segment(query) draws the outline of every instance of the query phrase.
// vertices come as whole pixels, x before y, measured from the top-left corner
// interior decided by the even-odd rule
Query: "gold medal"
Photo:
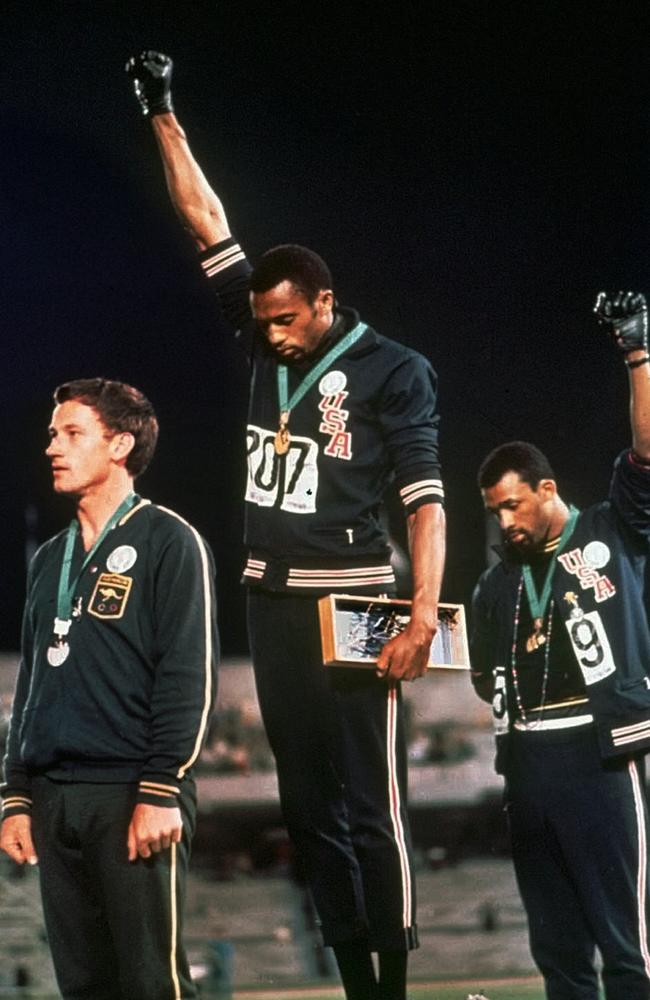
[[[291,437],[288,427],[289,411],[282,411],[280,415],[279,428],[275,436],[274,443],[274,450],[277,455],[284,455],[289,449]]]

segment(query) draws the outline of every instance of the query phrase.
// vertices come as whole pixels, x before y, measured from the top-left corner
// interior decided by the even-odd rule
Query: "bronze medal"
[[[529,653],[533,652],[546,642],[546,636],[542,633],[543,619],[539,618],[535,618],[533,622],[534,632],[526,641],[526,649]]]

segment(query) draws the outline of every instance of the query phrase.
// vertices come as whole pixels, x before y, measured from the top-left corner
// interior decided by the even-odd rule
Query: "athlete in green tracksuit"
[[[182,944],[181,923],[185,876],[195,817],[195,792],[191,768],[200,751],[213,701],[218,650],[212,556],[200,534],[179,516],[134,494],[133,479],[145,469],[156,445],[157,423],[150,404],[137,390],[119,383],[92,378],[66,384],[56,391],[48,450],[56,492],[74,499],[77,513],[70,526],[39,548],[30,567],[19,672],[6,753],[0,845],[16,862],[39,863],[45,919],[57,977],[64,998],[155,1000],[196,996]]]

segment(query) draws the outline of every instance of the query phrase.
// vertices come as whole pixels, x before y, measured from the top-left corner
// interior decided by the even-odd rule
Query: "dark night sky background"
[[[122,70],[127,57],[145,47],[158,47],[175,57],[174,103],[199,160],[224,200],[234,230],[252,257],[276,242],[305,242],[331,264],[338,297],[383,332],[427,354],[439,374],[443,463],[448,498],[449,552],[444,597],[466,602],[483,563],[483,516],[473,477],[486,450],[513,437],[531,438],[549,453],[566,497],[580,505],[604,495],[614,455],[627,443],[626,380],[621,361],[593,324],[590,307],[599,288],[637,287],[649,293],[650,9],[644,2],[402,2],[333,4],[290,0],[131,4],[63,2],[0,3],[0,169],[2,378],[0,648],[16,649],[24,584],[25,509],[36,510],[39,541],[64,525],[69,515],[65,503],[52,499],[43,449],[53,386],[67,378],[99,374],[134,382],[153,399],[163,428],[158,454],[140,490],[186,515],[208,537],[218,558],[224,651],[245,651],[240,565],[243,424],[247,381],[244,363],[217,319],[216,306],[197,268],[192,247],[172,215],[149,126],[141,117]]]

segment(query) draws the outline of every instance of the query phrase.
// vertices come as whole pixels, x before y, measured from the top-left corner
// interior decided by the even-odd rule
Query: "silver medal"
[[[70,650],[68,643],[63,639],[70,631],[71,619],[62,619],[57,616],[54,621],[54,643],[48,647],[47,654],[47,659],[49,664],[54,667],[60,666],[68,657]]]
[[[58,641],[53,645],[49,646],[47,652],[47,659],[49,664],[54,667],[62,665],[69,655],[70,648],[67,642]]]

